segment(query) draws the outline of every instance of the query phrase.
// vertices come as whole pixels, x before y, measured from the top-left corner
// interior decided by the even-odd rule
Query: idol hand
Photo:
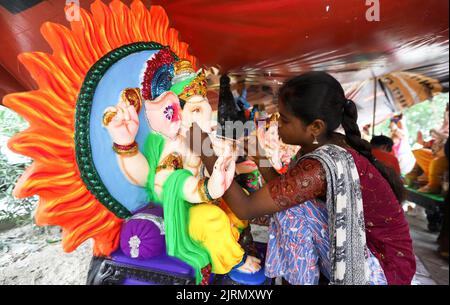
[[[235,165],[234,157],[232,153],[231,148],[225,150],[224,154],[217,159],[214,166],[213,172],[208,182],[208,191],[212,198],[216,199],[222,196],[225,192],[230,186],[233,180],[235,172]]]
[[[105,115],[111,113],[115,114],[109,122],[107,120],[105,123],[109,134],[113,142],[120,145],[127,145],[133,143],[136,137],[138,131],[139,125],[139,119],[136,110],[133,105],[127,106],[125,103],[121,102],[115,107],[108,107],[105,111]]]

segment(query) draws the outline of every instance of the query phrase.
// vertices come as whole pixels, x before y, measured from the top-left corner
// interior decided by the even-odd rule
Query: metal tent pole
[[[373,115],[372,132],[372,137],[374,136],[375,126],[376,109],[377,99],[377,78],[374,74],[374,96],[373,111]]]

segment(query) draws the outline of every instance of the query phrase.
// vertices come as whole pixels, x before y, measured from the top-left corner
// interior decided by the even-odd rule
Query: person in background
[[[391,134],[390,137],[394,142],[393,151],[398,160],[400,164],[401,174],[404,175],[411,171],[414,166],[415,162],[414,155],[412,154],[411,147],[409,143],[409,136],[408,131],[406,125],[406,121],[402,114],[398,114],[393,116],[390,121],[390,125],[389,126]]]
[[[370,142],[372,146],[372,155],[387,167],[392,168],[397,175],[401,175],[399,162],[393,153],[392,148],[394,144],[392,139],[388,137],[383,135],[373,136]]]
[[[418,189],[419,192],[439,194],[441,192],[442,176],[448,168],[448,161],[445,156],[444,149],[445,143],[449,136],[449,105],[447,104],[442,125],[439,129],[431,129],[430,133],[432,137],[432,141],[425,142],[421,133],[418,133],[418,142],[424,147],[413,151],[416,163],[413,169],[405,177],[407,181],[408,185],[412,185],[415,181],[424,186]]]
[[[235,102],[237,106],[241,110],[243,111],[251,108],[251,104],[248,102],[247,97],[247,91],[245,83],[245,79],[244,79],[237,81],[237,93],[235,97]]]

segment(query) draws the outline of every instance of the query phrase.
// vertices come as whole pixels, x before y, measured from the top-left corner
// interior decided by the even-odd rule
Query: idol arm
[[[182,195],[184,200],[190,203],[195,204],[208,202],[205,199],[204,187],[203,186],[203,181],[199,178],[193,176],[189,176],[186,180],[183,186],[183,190]],[[155,186],[154,184],[156,194],[161,197],[162,192],[164,184],[167,179],[175,170],[169,169],[165,169],[157,172],[155,176]],[[207,188],[209,183],[207,182]],[[212,199],[217,199],[216,197]]]
[[[135,156],[125,156],[117,155],[118,164],[122,172],[128,181],[133,184],[138,186],[145,187],[147,182],[149,171],[149,166],[147,160],[141,152],[138,152]]]

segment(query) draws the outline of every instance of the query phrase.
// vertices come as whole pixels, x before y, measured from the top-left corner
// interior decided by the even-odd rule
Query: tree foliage
[[[431,100],[425,101],[409,108],[403,111],[404,116],[409,135],[409,142],[412,146],[416,141],[416,136],[418,131],[422,132],[426,140],[429,135],[429,131],[434,128],[439,128],[442,124],[446,105],[449,101],[449,93],[443,93],[438,95],[437,95]],[[389,119],[375,126],[375,134],[378,135],[382,134],[390,137],[389,124]]]
[[[36,206],[37,200],[35,196],[30,198],[18,199],[13,197],[12,192],[17,179],[22,175],[26,167],[31,164],[31,160],[27,158],[12,158],[16,155],[7,149],[6,144],[7,140],[12,136],[28,127],[27,122],[14,112],[5,107],[0,106],[0,222],[6,221],[20,224],[31,221],[31,215]],[[14,162],[10,161],[14,159]]]

